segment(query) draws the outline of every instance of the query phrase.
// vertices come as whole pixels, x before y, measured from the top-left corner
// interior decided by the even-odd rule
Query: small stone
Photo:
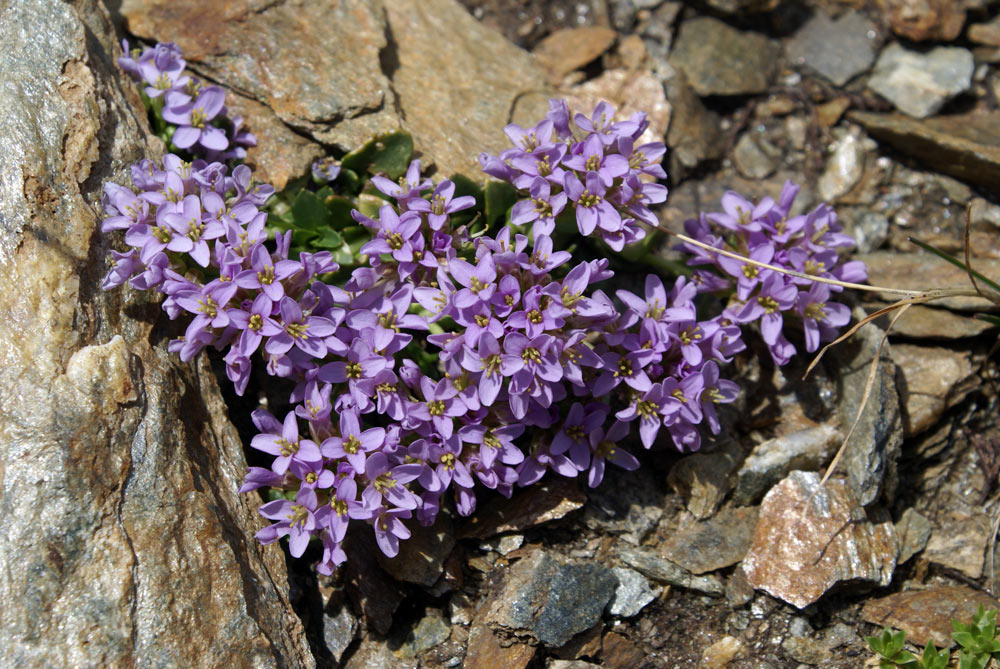
[[[502,667],[506,669],[524,669],[532,660],[536,653],[537,647],[526,643],[508,643],[501,646],[501,640],[483,623],[474,623],[470,630],[467,642],[467,649],[464,666],[471,667]]]
[[[995,47],[1000,47],[1000,17],[996,17],[987,23],[973,24],[968,28],[967,35],[970,41],[978,44]]]
[[[758,509],[754,507],[727,507],[705,521],[684,524],[664,542],[661,551],[664,556],[694,574],[701,574],[730,566],[742,560],[750,546],[758,516]]]
[[[744,606],[752,600],[754,596],[754,590],[747,580],[745,573],[740,564],[734,570],[732,574],[727,581],[725,595],[727,602],[731,608],[739,608]],[[740,629],[745,629],[745,625]]]
[[[725,669],[743,648],[742,643],[734,637],[730,636],[726,636],[719,640],[704,649],[698,664],[699,669]]]
[[[841,96],[820,105],[816,109],[817,122],[821,127],[830,128],[836,124],[851,105],[851,101],[849,97]]]
[[[553,660],[546,666],[550,669],[600,669],[601,665],[581,660]]]
[[[982,576],[986,550],[991,534],[991,518],[979,508],[962,503],[953,505],[932,518],[932,534],[922,555],[923,559],[961,572],[974,580]]]
[[[804,664],[817,665],[829,660],[832,656],[831,652],[822,641],[803,636],[794,636],[785,639],[781,644],[784,651],[795,660]]]
[[[905,380],[901,393],[903,408],[903,422],[906,437],[914,436],[934,425],[946,410],[960,402],[973,388],[973,369],[968,354],[939,347],[928,347],[905,344],[893,344],[891,353]]]
[[[393,653],[386,640],[376,635],[369,634],[363,637],[359,645],[352,653],[344,665],[344,669],[417,669],[418,665],[416,660],[398,658]]]
[[[734,442],[726,441],[717,450],[710,452],[701,452],[686,456],[675,464],[668,475],[668,482],[678,493],[687,497],[687,509],[698,520],[704,519],[714,514],[721,504],[725,496],[732,488],[734,483],[732,475],[738,466],[742,455],[742,449]]]
[[[970,51],[957,47],[937,47],[926,53],[907,50],[896,42],[883,49],[868,83],[869,88],[888,100],[899,110],[916,118],[925,118],[934,114],[950,99],[969,89],[974,68],[974,60]]]
[[[609,632],[602,638],[602,661],[606,669],[633,669],[641,666],[646,659],[646,655],[640,647],[625,637],[613,632]]]
[[[540,550],[518,561],[509,571],[499,596],[489,604],[485,619],[491,628],[499,634],[514,637],[529,637],[551,647],[563,646],[573,636],[591,627],[600,620],[601,613],[613,595],[618,582],[610,570],[598,564],[563,564]]]
[[[707,4],[714,9],[727,14],[736,15],[740,15],[748,13],[754,13],[769,12],[776,8],[780,4],[780,0],[707,0]]]
[[[664,493],[661,482],[649,467],[630,472],[614,468],[606,470],[605,477],[601,485],[590,491],[588,502],[582,511],[583,520],[587,528],[612,535],[634,545],[640,545],[645,537],[653,531],[664,514]]]
[[[860,179],[864,171],[865,151],[861,141],[855,134],[851,133],[844,136],[838,143],[837,147],[829,158],[825,169],[818,182],[818,191],[820,199],[827,202],[832,202],[841,196],[847,194]]]
[[[573,480],[559,477],[553,477],[533,486],[519,491],[510,499],[498,498],[478,509],[476,514],[466,520],[459,532],[459,538],[476,538],[483,539],[505,532],[516,532],[564,517],[569,513],[583,506],[586,497]]]
[[[862,609],[861,614],[864,620],[879,626],[887,626],[905,631],[908,641],[921,648],[930,640],[939,648],[948,648],[954,645],[951,620],[969,623],[978,606],[982,605],[986,609],[997,609],[998,602],[986,593],[963,586],[943,586],[934,586],[922,591],[905,591],[867,602]]]
[[[540,64],[549,72],[555,82],[560,81],[568,74],[587,65],[596,59],[613,45],[617,37],[617,32],[608,28],[592,26],[573,28],[562,28],[551,33],[538,43],[533,51]]]
[[[356,617],[351,614],[349,607],[342,603],[335,607],[327,606],[323,613],[323,640],[334,659],[339,662],[344,653],[354,640],[358,629],[358,622]]]
[[[738,171],[744,176],[751,179],[762,179],[772,174],[777,168],[780,163],[781,156],[777,149],[765,139],[752,132],[748,132],[741,135],[734,148],[733,155],[733,161]]]
[[[865,581],[886,585],[891,581],[898,549],[894,529],[889,520],[873,522],[846,483],[840,480],[829,480],[820,488],[818,473],[797,471],[773,488],[763,500],[752,546],[742,564],[751,585],[801,609],[817,600],[835,584],[847,581]]]
[[[947,42],[955,39],[960,33],[966,18],[965,3],[961,0],[878,0],[879,7],[888,19],[892,31],[899,36],[916,41],[930,40]]]
[[[1000,228],[1000,206],[993,204],[982,198],[976,197],[971,201],[970,221],[971,225],[976,226],[977,224],[986,223],[995,228]]]
[[[908,508],[895,525],[900,551],[897,560],[897,564],[903,564],[926,547],[932,531],[931,525],[928,519],[912,508]]]
[[[396,654],[405,658],[413,657],[444,642],[449,638],[451,630],[449,623],[438,613],[432,613],[421,618],[413,629],[409,630],[401,646]]]
[[[849,217],[842,214],[842,219],[847,233],[853,237],[857,243],[856,251],[860,253],[868,253],[876,250],[883,245],[888,238],[889,226],[889,219],[880,213],[861,208],[859,212],[854,216]]]
[[[631,569],[620,567],[616,567],[611,570],[618,580],[618,585],[606,609],[608,613],[615,616],[628,618],[635,615],[656,598],[661,590],[651,588],[646,578],[639,573]]]
[[[838,86],[843,86],[854,77],[868,70],[874,61],[877,35],[876,26],[865,16],[851,9],[833,21],[819,10],[797,32],[787,48],[787,56],[792,63],[809,67]]]
[[[577,634],[561,647],[552,651],[554,655],[565,660],[579,660],[585,657],[598,657],[601,651],[603,625],[600,621],[589,629]]]
[[[699,591],[712,596],[722,596],[726,591],[720,579],[712,575],[704,576],[696,576],[672,562],[648,550],[629,546],[619,549],[618,555],[623,562],[648,577],[661,582],[676,586]]]
[[[699,96],[718,95],[745,95],[765,92],[771,83],[780,53],[780,46],[758,33],[740,31],[719,20],[708,17],[696,17],[682,23],[669,60],[672,65],[685,73],[691,85]]]

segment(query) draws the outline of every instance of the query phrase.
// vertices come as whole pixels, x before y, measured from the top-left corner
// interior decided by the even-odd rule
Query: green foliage
[[[341,162],[342,169],[349,170],[357,175],[371,175],[383,173],[389,178],[395,180],[405,174],[413,153],[414,144],[411,135],[401,130],[375,137],[358,149],[344,156]]]
[[[952,636],[959,646],[957,656],[959,669],[984,669],[991,665],[991,659],[1000,662],[1000,641],[997,637],[996,610],[985,610],[981,604],[971,622],[967,624],[952,620],[953,631]],[[872,651],[878,655],[880,669],[894,669],[898,667],[909,669],[947,669],[952,656],[945,650],[938,650],[932,642],[928,643],[919,657],[904,649],[905,639],[905,632],[892,630],[886,626],[880,636],[865,637],[867,642]]]

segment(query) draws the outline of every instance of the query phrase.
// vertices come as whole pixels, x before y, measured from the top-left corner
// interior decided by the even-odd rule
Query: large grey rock
[[[303,3],[229,0],[213,3],[210,13],[202,0],[123,0],[121,10],[131,32],[146,39],[177,42],[196,71],[260,104],[240,107],[251,130],[266,128],[285,143],[270,142],[266,151],[282,154],[282,170],[268,175],[278,188],[290,177],[307,171],[317,146],[331,144],[342,150],[355,149],[374,135],[403,127],[412,133],[425,164],[434,163],[445,176],[459,171],[474,176],[479,172],[478,156],[481,151],[496,153],[510,146],[501,129],[509,122],[528,124],[540,120],[547,108],[548,88],[543,71],[532,56],[475,20],[455,0],[368,0],[346,3],[307,2]],[[265,167],[278,164],[272,158],[266,162],[253,151],[250,155]],[[291,140],[296,132],[308,141]]]
[[[883,49],[868,84],[871,89],[888,100],[903,113],[918,118],[925,118],[934,114],[942,108],[947,101],[969,88],[975,64],[971,51],[957,47],[938,47],[926,53],[907,50],[896,42]]]
[[[214,376],[206,365],[178,365],[157,328],[160,310],[147,296],[126,290],[104,293],[99,287],[111,241],[98,233],[98,203],[103,181],[124,179],[128,163],[155,153],[136,92],[114,64],[120,52],[107,11],[95,1],[22,0],[0,4],[0,73],[0,273],[5,289],[0,297],[0,528],[0,665],[23,667],[81,666],[314,666],[302,626],[290,607],[282,552],[259,546],[252,535],[262,525],[254,510],[260,499],[236,494],[246,466],[239,437],[228,419]]]
[[[798,30],[785,51],[792,64],[808,66],[838,86],[842,86],[859,74],[867,70],[875,60],[875,50],[877,35],[876,27],[866,16],[854,11],[848,11],[834,21],[825,14],[819,11]]]

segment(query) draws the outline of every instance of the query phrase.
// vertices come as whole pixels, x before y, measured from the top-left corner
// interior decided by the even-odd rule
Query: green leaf
[[[331,227],[333,216],[325,204],[311,191],[303,190],[298,194],[291,208],[292,224],[296,229],[316,230]]]
[[[989,660],[989,656],[981,656],[966,650],[961,650],[959,653],[959,669],[985,669],[986,664]]]
[[[964,271],[968,272],[968,266],[962,261],[948,253],[944,252],[929,244],[914,238],[910,238],[910,241],[923,249],[960,268]],[[985,283],[996,292],[1000,293],[1000,284],[983,275],[974,269],[971,273],[975,278]]]
[[[498,224],[502,225],[506,220],[507,213],[518,199],[517,191],[512,185],[502,181],[491,180],[486,183],[484,190],[484,207],[487,226],[491,228]]]
[[[351,226],[356,225],[351,213],[356,207],[356,202],[337,195],[329,195],[324,201],[332,216],[331,225],[334,229],[342,229]]]
[[[388,178],[395,180],[404,174],[408,168],[413,151],[413,141],[409,133],[400,130],[375,137],[358,149],[346,155],[341,162],[343,168],[349,169],[358,174],[368,173],[370,174],[385,173]]]
[[[333,229],[327,228],[320,231],[312,243],[313,246],[329,250],[339,249],[343,244],[343,240],[340,235]]]
[[[973,636],[970,632],[962,630],[964,631],[957,631],[953,632],[952,636],[959,645],[966,649],[971,649],[975,644]],[[970,626],[963,626],[964,627],[972,627]]]
[[[987,314],[975,314],[975,318],[985,321],[997,326],[1000,326],[1000,317]]]
[[[923,652],[919,662],[923,669],[947,669],[948,663],[950,656],[943,650],[939,651],[933,642],[928,641]]]
[[[376,196],[363,193],[357,198],[357,209],[364,215],[370,218],[377,218],[379,214],[379,209],[387,204],[386,200]]]

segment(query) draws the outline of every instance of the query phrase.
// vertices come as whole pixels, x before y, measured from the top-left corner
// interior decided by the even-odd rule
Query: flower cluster
[[[510,221],[515,225],[532,224],[533,236],[551,235],[561,214],[571,208],[580,234],[585,236],[598,235],[612,250],[621,251],[625,245],[640,241],[646,234],[639,222],[655,227],[659,222],[648,206],[666,201],[667,188],[653,180],[667,177],[660,163],[666,150],[662,141],[635,146],[648,124],[644,113],[637,113],[624,120],[617,120],[613,107],[602,101],[589,117],[578,113],[571,119],[565,100],[552,100],[546,119],[527,129],[515,124],[508,125],[504,131],[515,146],[497,156],[482,154],[479,161],[486,173],[514,185],[528,196],[515,204]]]
[[[757,262],[813,276],[853,283],[863,282],[868,276],[862,261],[842,262],[837,249],[850,249],[856,243],[842,229],[832,208],[823,203],[808,213],[789,217],[799,186],[787,181],[778,200],[766,197],[756,204],[730,190],[721,200],[723,212],[701,214],[699,218],[685,221],[685,230],[688,236],[709,246],[735,253]],[[807,352],[817,351],[821,341],[832,339],[839,328],[851,320],[848,306],[831,301],[833,294],[843,291],[840,286],[799,278],[684,243],[678,247],[691,254],[688,265],[706,267],[696,271],[694,277],[699,292],[728,291],[732,293],[723,315],[728,321],[740,324],[759,322],[760,332],[775,362],[785,365],[797,351],[783,333],[786,316],[802,325]]]
[[[659,439],[687,452],[700,447],[702,425],[716,434],[721,428],[716,405],[734,400],[739,387],[721,376],[720,366],[744,348],[739,324],[760,318],[769,344],[781,341],[781,311],[800,299],[802,318],[820,328],[836,325],[843,312],[827,303],[828,294],[773,273],[755,271],[705,253],[696,257],[738,279],[733,304],[722,316],[700,319],[694,304],[699,290],[725,287],[726,281],[699,271],[694,281],[647,276],[642,291],[616,290],[613,298],[596,286],[612,276],[607,258],[576,260],[552,240],[562,222],[617,249],[644,238],[643,224],[657,225],[649,205],[664,201],[662,144],[633,145],[648,123],[641,113],[620,121],[606,102],[589,115],[571,117],[565,102],[552,101],[548,117],[531,128],[506,127],[517,148],[481,159],[486,172],[513,184],[521,197],[499,231],[472,233],[465,224],[476,198],[457,194],[455,182],[431,183],[416,160],[397,182],[378,175],[370,181],[386,202],[380,209],[351,215],[371,236],[360,249],[362,263],[340,284],[331,279],[339,268],[327,251],[290,257],[291,232],[276,233],[270,249],[265,202],[274,188],[253,184],[249,168],[210,159],[142,161],[132,167],[133,186],[105,185],[103,232],[123,230],[128,252],[113,252],[114,265],[103,284],[161,291],[168,316],[186,321],[185,334],[169,344],[186,361],[209,345],[223,351],[227,374],[242,395],[254,364],[263,363],[268,374],[290,380],[289,408],[277,415],[260,408],[251,416],[259,432],[249,446],[272,458],[270,467],[251,467],[240,492],[267,487],[280,496],[259,508],[273,522],[257,534],[264,544],[288,537],[292,556],[301,557],[313,538],[323,548],[317,569],[326,574],[347,559],[343,544],[350,522],[369,524],[383,553],[393,557],[409,534],[408,518],[429,525],[446,502],[467,516],[484,486],[507,496],[551,472],[600,484],[608,462],[629,470],[639,466],[629,442],[651,448]],[[811,272],[850,276],[850,263],[836,268],[835,246],[845,245],[827,208],[786,221],[794,191],[774,202],[753,206],[734,195],[723,201],[726,212],[689,223],[689,232],[711,244]],[[122,62],[148,85],[148,99],[164,98],[163,118],[179,124],[173,143],[221,157],[239,141],[219,135],[208,122],[223,114],[220,96],[192,84],[176,46],[158,45]],[[312,166],[317,182],[336,180],[340,165],[332,160]]]
[[[211,161],[239,160],[245,158],[246,147],[256,145],[256,138],[242,127],[241,117],[228,118],[225,102],[225,92],[218,86],[204,84],[186,70],[186,63],[179,48],[173,43],[160,43],[155,46],[130,51],[127,40],[123,40],[122,47],[127,55],[119,59],[119,65],[136,81],[144,84],[143,91],[154,113],[168,124],[167,138],[177,148]]]

